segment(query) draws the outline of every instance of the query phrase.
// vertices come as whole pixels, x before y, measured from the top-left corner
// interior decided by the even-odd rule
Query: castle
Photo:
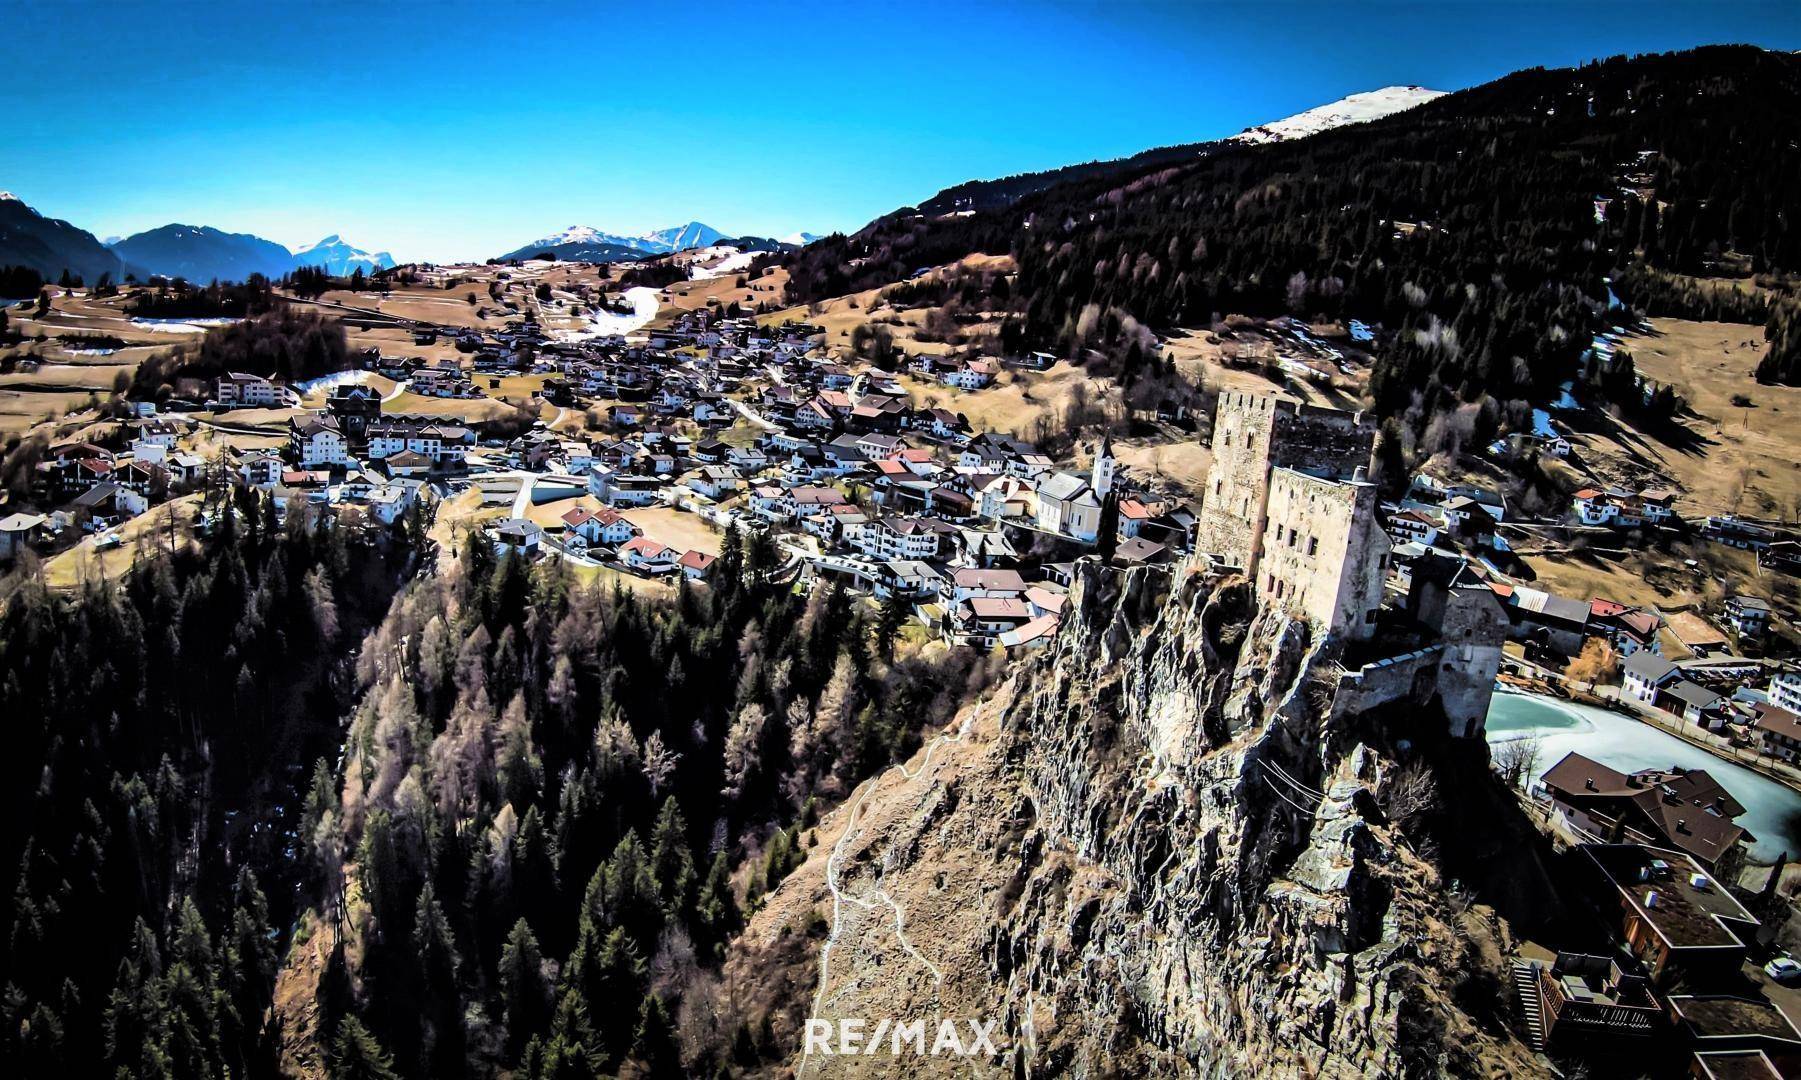
[[[1367,479],[1376,428],[1365,415],[1247,393],[1223,393],[1218,400],[1212,439],[1213,460],[1197,528],[1195,550],[1246,574],[1262,602],[1303,616],[1322,629],[1340,657],[1349,643],[1366,643],[1363,652],[1381,656],[1385,644],[1398,651],[1342,675],[1334,709],[1356,713],[1404,700],[1422,704],[1437,698],[1454,736],[1481,738],[1507,627],[1506,613],[1491,589],[1459,562],[1443,559],[1415,569],[1406,603],[1377,642],[1385,584],[1392,561],[1392,546],[1378,515],[1378,488]]]
[[[1363,640],[1373,634],[1392,548],[1377,516],[1378,489],[1366,479],[1376,430],[1364,415],[1243,393],[1224,393],[1219,398],[1213,432],[1213,461],[1197,530],[1196,548],[1242,570],[1254,583],[1261,598],[1301,611],[1339,640]]]

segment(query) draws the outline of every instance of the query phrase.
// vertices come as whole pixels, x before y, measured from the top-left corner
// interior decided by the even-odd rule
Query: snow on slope
[[[1443,96],[1445,92],[1414,86],[1393,86],[1350,95],[1343,99],[1265,124],[1249,128],[1226,141],[1261,144],[1298,139],[1337,127],[1374,120],[1406,110]]]
[[[821,234],[815,234],[803,231],[799,231],[780,238],[780,243],[792,244],[803,247],[821,238]]]

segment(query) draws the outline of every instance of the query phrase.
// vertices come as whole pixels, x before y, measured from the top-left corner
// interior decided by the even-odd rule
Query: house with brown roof
[[[1801,716],[1772,703],[1760,703],[1754,707],[1754,727],[1758,733],[1762,752],[1793,764],[1801,755]]]
[[[1678,849],[1727,879],[1735,877],[1744,855],[1744,845],[1755,838],[1733,820],[1745,813],[1745,807],[1705,770],[1669,769],[1622,773],[1573,751],[1551,767],[1534,787],[1548,799],[1554,820],[1579,839],[1599,842],[1624,841]]]

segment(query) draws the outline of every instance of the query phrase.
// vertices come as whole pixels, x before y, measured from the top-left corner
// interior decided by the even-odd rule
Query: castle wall
[[[1437,627],[1446,653],[1437,678],[1437,689],[1453,736],[1482,738],[1495,680],[1503,660],[1503,644],[1507,636],[1508,618],[1500,602],[1485,585],[1452,589]]]
[[[1262,550],[1254,575],[1260,593],[1268,600],[1301,612],[1341,640],[1368,639],[1374,632],[1373,614],[1380,607],[1390,543],[1376,521],[1377,490],[1368,483],[1325,479],[1280,467],[1271,473]]]

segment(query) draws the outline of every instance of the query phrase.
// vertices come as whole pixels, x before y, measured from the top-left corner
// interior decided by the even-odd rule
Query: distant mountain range
[[[701,222],[691,220],[688,224],[656,230],[636,236],[607,233],[590,226],[575,225],[503,254],[501,259],[522,259],[542,254],[554,254],[558,260],[597,263],[643,259],[690,249],[708,247],[724,239],[723,233]]]
[[[355,247],[335,234],[294,251],[278,243],[249,234],[232,233],[207,226],[171,224],[104,243],[71,223],[42,215],[11,193],[0,191],[0,266],[28,266],[50,282],[59,279],[65,271],[91,284],[107,273],[120,282],[126,275],[180,277],[196,282],[243,281],[256,272],[275,279],[302,266],[322,266],[332,275],[347,276],[360,267],[366,274],[396,265],[389,252],[368,252]]]

